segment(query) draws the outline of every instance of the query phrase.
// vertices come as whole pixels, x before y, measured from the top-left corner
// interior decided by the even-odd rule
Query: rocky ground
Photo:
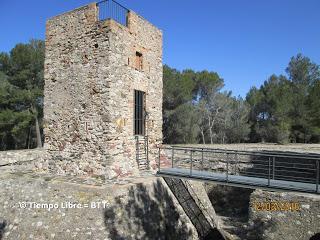
[[[0,239],[22,240],[27,239],[43,240],[48,239],[93,239],[97,240],[108,239],[153,239],[153,235],[160,239],[167,239],[165,235],[175,237],[180,236],[184,239],[196,239],[197,234],[191,225],[181,213],[181,209],[175,208],[174,201],[160,179],[147,175],[141,178],[135,178],[104,184],[104,179],[98,178],[86,178],[66,177],[41,174],[30,171],[18,172],[13,172],[8,168],[5,172],[2,168],[0,175]]]
[[[9,239],[16,240],[33,239],[37,240],[48,239],[93,239],[97,240],[112,239],[197,239],[197,234],[185,215],[182,209],[176,207],[176,201],[168,189],[164,187],[163,181],[147,173],[139,178],[128,178],[118,181],[106,182],[104,178],[95,176],[85,178],[60,176],[53,174],[46,174],[33,171],[28,167],[16,167],[0,164],[0,240]],[[249,202],[251,191],[245,193],[236,189],[226,189],[209,186],[208,191],[211,201],[222,221],[223,229],[234,235],[234,239],[241,239],[236,236],[246,236],[249,228],[248,217]],[[320,153],[320,144],[309,145],[299,144],[284,145],[268,144],[232,144],[228,145],[210,145],[209,147],[216,148],[259,151],[265,150],[270,151],[284,151]],[[296,222],[304,222],[298,216]],[[242,202],[236,196],[242,196]],[[280,218],[285,219],[286,215]],[[230,195],[235,197],[230,199]]]
[[[102,187],[102,181],[99,179],[84,179],[56,177],[47,175],[39,175],[31,172],[17,173],[2,173],[0,176],[0,196],[1,200],[0,211],[0,217],[3,227],[3,239],[70,239],[74,238],[83,239],[106,239],[103,210],[111,205],[110,193],[114,191],[114,186],[110,187]],[[90,204],[95,201],[95,203],[105,201],[105,205],[99,208],[94,208],[92,205],[82,209],[73,205],[68,206],[68,204]],[[48,205],[39,206],[42,204],[52,204],[50,209]]]
[[[248,239],[247,237],[250,231],[246,228],[249,224],[250,197],[250,196],[253,191],[252,189],[247,189],[235,187],[226,186],[214,184],[206,184],[206,188],[210,199],[213,206],[220,221],[222,229],[229,233],[233,237],[230,239]]]

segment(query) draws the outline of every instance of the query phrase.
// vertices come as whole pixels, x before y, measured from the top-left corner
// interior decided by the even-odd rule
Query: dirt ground
[[[207,148],[224,149],[231,150],[252,151],[263,151],[261,150],[270,151],[275,151],[294,152],[298,152],[313,153],[320,154],[320,144],[288,144],[282,145],[284,144],[264,143],[243,143],[239,144],[187,144],[183,145],[179,144],[174,146],[185,146],[200,147]]]

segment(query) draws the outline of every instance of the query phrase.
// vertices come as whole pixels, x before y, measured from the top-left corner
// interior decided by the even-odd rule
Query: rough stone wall
[[[129,12],[128,19],[128,28],[112,20],[98,21],[98,9],[95,3],[47,20],[46,43],[44,115],[45,121],[45,148],[51,153],[50,168],[59,173],[82,174],[106,174],[107,178],[138,174],[138,168],[135,158],[135,143],[133,129],[134,89],[146,91],[146,109],[149,113],[148,129],[151,152],[155,151],[155,145],[161,142],[162,136],[162,33],[133,12]],[[134,58],[137,50],[143,54],[143,70],[139,71],[134,68]],[[150,154],[152,168],[155,168],[154,155]]]
[[[320,233],[320,196],[311,194],[281,193],[257,190],[252,193],[250,200],[251,205],[250,209],[249,226],[254,234],[253,236],[257,236],[257,234],[264,239],[281,239],[304,240],[308,240],[317,233]],[[296,211],[257,211],[253,206],[253,202],[285,202],[298,203],[300,206],[300,210]]]
[[[156,145],[160,144],[162,140],[162,35],[161,31],[131,11],[128,16],[128,28],[112,20],[109,21],[110,27],[110,47],[111,51],[109,68],[113,70],[110,79],[110,101],[109,110],[114,113],[111,117],[109,127],[110,128],[108,136],[110,140],[108,145],[109,153],[113,156],[113,160],[116,164],[116,168],[123,173],[127,173],[137,168],[135,157],[134,118],[134,89],[146,92],[146,111],[149,113],[146,125],[146,129],[149,140],[149,155],[151,168],[155,169],[156,149]],[[136,52],[140,52],[143,57],[143,67],[141,71],[136,70],[135,65]]]
[[[27,149],[23,150],[0,151],[0,173],[12,173],[18,171],[40,171],[40,172],[47,168],[45,159],[47,158],[46,152],[42,149]]]
[[[45,84],[44,112],[45,124],[44,128],[45,138],[45,147],[52,155],[50,166],[58,169],[58,173],[95,173],[100,174],[104,173],[103,165],[105,161],[104,157],[104,142],[103,133],[107,128],[105,120],[109,118],[108,113],[105,108],[108,97],[108,70],[99,64],[107,65],[109,47],[108,30],[96,22],[97,9],[95,4],[91,4],[68,13],[58,16],[47,21],[46,32]],[[100,45],[97,49],[96,44]]]

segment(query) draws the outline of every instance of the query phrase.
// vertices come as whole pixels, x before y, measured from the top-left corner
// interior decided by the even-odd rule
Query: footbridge
[[[207,148],[189,147],[172,146],[170,147],[159,147],[158,167],[157,176],[212,182],[219,184],[248,188],[269,190],[272,191],[282,191],[299,192],[319,194],[319,181],[320,169],[319,164],[320,158],[320,154],[299,153],[279,151],[244,151],[228,150]]]

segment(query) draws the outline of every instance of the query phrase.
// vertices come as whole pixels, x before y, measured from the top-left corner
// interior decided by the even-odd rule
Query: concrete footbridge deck
[[[272,151],[262,151],[258,152],[214,149],[206,148],[184,147],[163,147],[159,148],[158,169],[157,174],[158,176],[179,178],[212,182],[223,185],[235,186],[239,187],[277,191],[301,192],[319,194],[319,176],[320,169],[319,167],[320,155],[316,154]]]

